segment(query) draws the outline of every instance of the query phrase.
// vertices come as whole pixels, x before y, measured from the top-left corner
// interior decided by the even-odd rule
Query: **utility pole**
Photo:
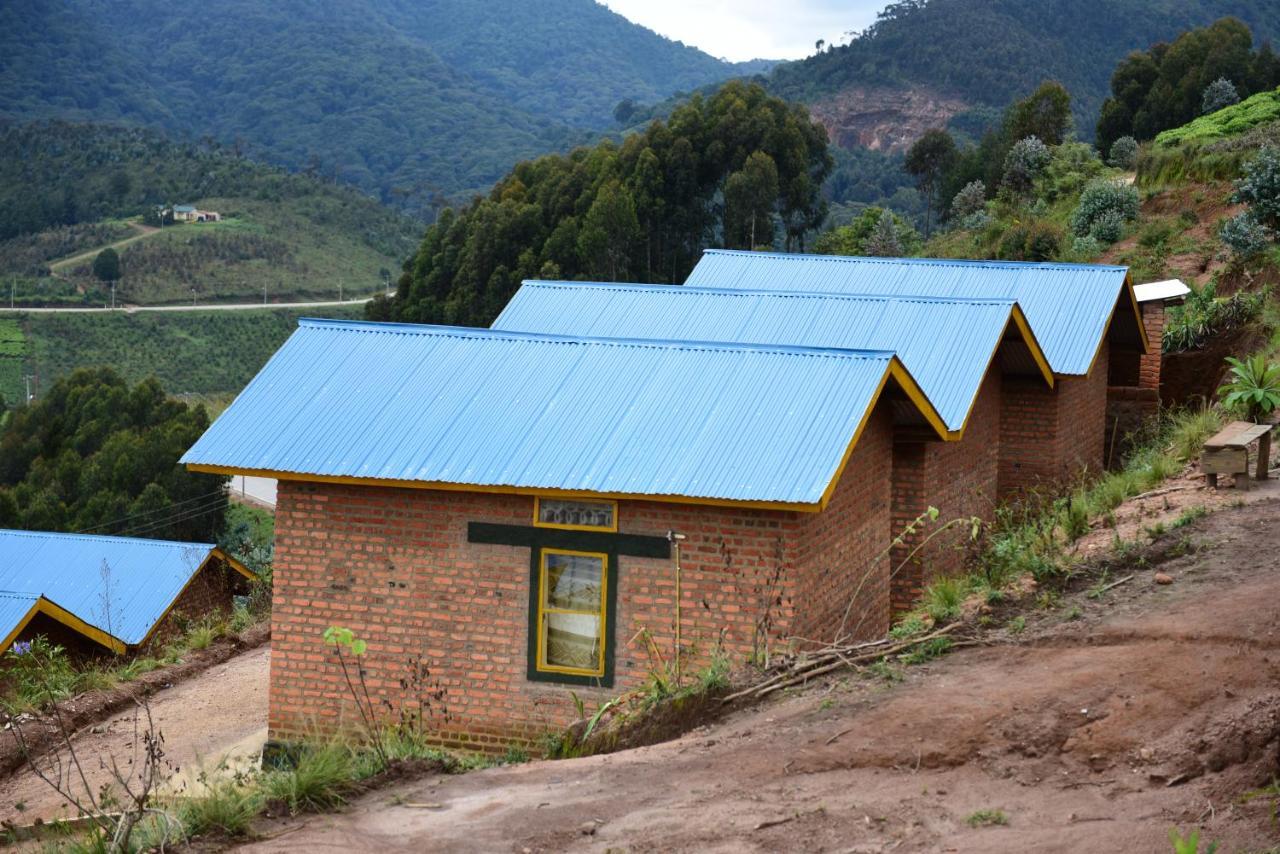
[[[115,295],[116,284],[114,280],[111,283],[111,309],[114,310],[116,306]]]
[[[32,399],[31,388],[31,381],[34,377],[30,374],[25,374],[24,379],[26,386],[26,403],[30,403]]]
[[[191,288],[193,303],[192,301],[193,309],[196,305],[196,290],[195,287]]]
[[[339,302],[343,302],[343,286],[342,281],[340,278],[338,282],[339,298]]]
[[[267,304],[267,285],[264,281],[263,290],[263,305],[266,306]]]
[[[12,310],[14,307],[16,287],[16,276],[11,276],[11,286],[10,309]]]

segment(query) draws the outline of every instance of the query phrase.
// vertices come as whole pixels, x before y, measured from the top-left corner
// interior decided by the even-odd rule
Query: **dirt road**
[[[266,734],[266,691],[270,647],[263,646],[244,653],[175,686],[158,692],[151,699],[151,710],[158,729],[164,734],[167,758],[185,778],[194,779],[193,768],[200,759],[215,762],[223,754],[252,740],[257,733]],[[133,741],[133,711],[118,713],[99,725],[81,731],[72,739],[91,786],[97,787],[111,779],[98,760],[116,756],[119,766],[125,766]],[[0,816],[19,824],[73,814],[49,787],[26,768],[0,782]]]
[[[1222,511],[1177,532],[1188,553],[1159,566],[1174,582],[1156,586],[1150,566],[1130,566],[1136,578],[1095,599],[1081,592],[1032,615],[1021,633],[991,647],[969,649],[913,670],[896,686],[846,676],[728,718],[667,744],[601,757],[499,768],[461,776],[428,779],[367,795],[343,814],[310,818],[276,839],[250,846],[256,852],[297,851],[948,851],[971,852],[1082,851],[1168,852],[1168,830],[1198,826],[1225,851],[1262,851],[1280,843],[1274,798],[1241,799],[1280,772],[1280,502]]]

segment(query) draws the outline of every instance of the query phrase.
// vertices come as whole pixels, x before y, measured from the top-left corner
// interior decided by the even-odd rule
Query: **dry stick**
[[[912,549],[889,575],[890,583],[914,557],[936,537],[961,523],[974,524],[974,517],[958,517],[938,527]],[[874,558],[872,563],[891,553],[893,548],[905,542],[905,538],[914,532],[916,526],[922,523],[928,515],[927,511],[908,524],[901,534],[883,551]],[[851,597],[836,637],[836,644],[843,640],[843,631],[850,612],[871,572],[868,568]],[[865,611],[848,635],[856,635],[869,613]]]
[[[1131,574],[1131,575],[1111,583],[1102,588],[1098,591],[1098,595],[1105,593],[1114,588],[1133,580],[1136,576]]]
[[[727,703],[735,699],[749,695],[761,697],[778,690],[844,666],[851,667],[866,661],[870,661],[902,651],[947,634],[960,627],[960,623],[955,623],[924,636],[901,642],[886,648],[851,656],[829,653],[808,660],[803,664],[783,673],[764,683],[742,690],[723,699],[721,703]]]

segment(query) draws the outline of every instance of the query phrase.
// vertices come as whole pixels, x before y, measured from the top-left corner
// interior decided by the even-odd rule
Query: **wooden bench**
[[[1206,442],[1201,460],[1201,466],[1210,486],[1216,487],[1219,473],[1235,475],[1236,488],[1249,489],[1249,469],[1248,446],[1255,440],[1264,439],[1260,446],[1268,446],[1269,433],[1273,425],[1236,421],[1230,423]],[[1258,462],[1258,472],[1261,479],[1265,479],[1268,453],[1260,454]]]

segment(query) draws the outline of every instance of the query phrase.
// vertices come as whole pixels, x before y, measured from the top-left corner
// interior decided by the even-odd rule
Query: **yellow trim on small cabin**
[[[590,501],[599,504],[610,504],[612,508],[611,517],[611,525],[607,526],[579,525],[542,522],[540,517],[541,502],[545,496],[538,496],[534,497],[533,524],[536,527],[564,530],[618,532],[618,501],[613,499],[589,499],[585,498],[575,499],[585,502]],[[572,499],[554,498],[549,500],[576,500]]]
[[[85,637],[118,654],[126,652],[126,645],[114,637],[81,619],[45,597],[41,596],[37,598],[29,610],[0,645],[0,652],[7,651],[16,638],[37,614],[44,614]]]

